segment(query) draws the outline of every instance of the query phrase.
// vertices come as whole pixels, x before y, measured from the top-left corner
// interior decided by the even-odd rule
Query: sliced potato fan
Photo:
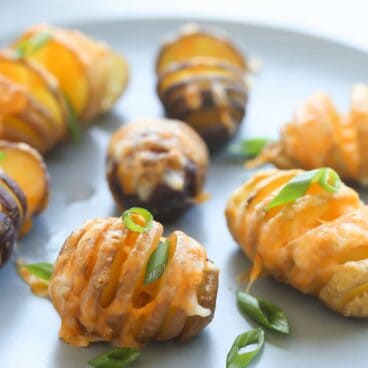
[[[306,192],[293,201],[286,203],[288,189],[290,194],[305,184],[301,177],[332,169],[320,169],[316,171],[304,172],[300,170],[271,170],[257,173],[249,181],[233,192],[227,204],[226,215],[228,226],[234,238],[254,264],[250,276],[251,283],[262,273],[271,275],[277,279],[287,283],[301,291],[318,297],[331,308],[346,316],[368,317],[368,207],[361,202],[357,193],[337,180],[338,185],[325,187],[326,183],[309,182]],[[270,207],[277,197],[285,200],[274,207]],[[294,179],[295,186],[291,190]]]
[[[182,28],[176,37],[164,43],[158,54],[156,63],[157,83],[157,91],[168,117],[183,120],[193,127],[201,135],[212,150],[217,148],[229,140],[236,132],[245,114],[245,105],[247,101],[248,87],[246,80],[246,73],[249,72],[245,59],[239,50],[227,38],[212,30],[211,31],[193,26]]]
[[[76,31],[58,28],[44,24],[29,28],[13,46],[18,47],[23,42],[30,39],[35,35],[42,32],[49,34],[50,38],[43,46],[28,56],[32,60],[36,61],[52,74],[58,81],[61,89],[70,101],[79,119],[84,122],[89,122],[101,114],[109,110],[126,87],[128,79],[128,67],[126,61],[105,44],[94,40]]]
[[[69,343],[78,346],[85,346],[94,341],[108,341],[117,346],[132,347],[139,347],[151,341],[174,339],[187,340],[199,333],[213,318],[215,308],[218,284],[218,269],[208,260],[204,247],[184,233],[177,231],[168,236],[168,253],[165,266],[160,275],[155,272],[156,276],[147,283],[146,276],[152,255],[158,249],[163,233],[162,225],[154,221],[144,234],[129,230],[120,218],[92,219],[72,233],[65,242],[56,262],[49,286],[50,297],[62,320],[59,336]]]

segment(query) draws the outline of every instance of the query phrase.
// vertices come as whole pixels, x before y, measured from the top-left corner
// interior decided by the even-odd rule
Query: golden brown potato
[[[284,126],[282,130],[280,140],[266,146],[258,158],[248,163],[248,167],[254,167],[269,162],[283,169],[295,168],[312,169],[325,166],[335,169],[344,179],[358,182],[364,186],[368,186],[368,153],[366,148],[368,144],[368,87],[364,85],[357,85],[353,88],[351,106],[348,116],[341,115],[336,109],[330,98],[324,93],[316,93],[297,109],[291,121]]]
[[[15,43],[14,47],[18,46],[24,41],[41,32],[49,34],[50,38],[45,45],[27,57],[41,65],[56,78],[62,91],[69,99],[76,113],[80,120],[87,123],[94,119],[99,115],[111,109],[113,105],[126,87],[128,79],[128,67],[124,58],[113,51],[106,44],[96,41],[77,31],[59,28],[44,24],[30,27]]]
[[[155,120],[142,120],[126,124],[113,134],[108,148],[107,159],[107,177],[110,188],[116,202],[122,210],[134,206],[139,206],[149,209],[156,218],[165,221],[171,221],[182,213],[195,202],[198,197],[202,195],[208,168],[208,152],[205,144],[198,134],[187,125],[179,121],[165,119]]]
[[[250,180],[235,191],[229,199],[226,210],[226,216],[229,228],[234,238],[254,263],[251,275],[251,283],[262,273],[271,275],[277,279],[291,285],[301,291],[318,297],[331,308],[347,316],[368,317],[368,207],[361,202],[357,193],[343,184],[333,193],[327,192],[317,183],[312,184],[305,194],[294,202],[286,204],[267,210],[268,205],[288,182],[303,171],[299,170],[280,171],[276,169],[257,173]]]
[[[25,196],[28,210],[23,223],[21,234],[23,235],[31,228],[33,217],[45,210],[48,202],[49,192],[49,187],[48,176],[45,164],[39,153],[28,145],[21,143],[14,143],[0,140],[0,152],[2,156],[0,162],[0,169],[15,181]]]
[[[13,180],[0,169],[0,266],[2,266],[9,258],[13,250],[18,237],[18,233],[27,215],[27,206],[25,197],[21,189],[14,180]]]
[[[50,297],[62,320],[59,336],[69,343],[78,346],[85,346],[94,341],[108,341],[117,346],[136,347],[143,345],[153,340],[188,339],[200,332],[211,320],[214,313],[218,283],[218,269],[207,258],[205,249],[193,239],[179,231],[173,232],[166,239],[170,242],[167,265],[161,277],[148,284],[144,283],[148,260],[162,239],[163,229],[161,224],[155,222],[147,232],[139,233],[128,230],[120,218],[106,218],[89,221],[71,234],[64,244],[55,265],[49,288]]]
[[[50,115],[44,107],[34,98],[30,94],[24,87],[4,77],[0,73],[0,139],[19,142],[23,142],[27,143],[42,153],[49,151],[58,141],[57,127],[53,126],[50,119]]]
[[[50,74],[41,67],[31,61],[17,58],[15,54],[12,50],[4,50],[0,52],[0,75],[15,83],[18,87],[22,89],[37,102],[37,108],[42,110],[43,115],[47,117],[48,123],[45,127],[47,130],[48,139],[50,145],[54,145],[65,139],[67,134],[67,114],[65,104],[57,82]],[[0,137],[6,140],[7,137]]]
[[[162,47],[157,58],[156,69],[158,78],[157,91],[160,99],[164,106],[167,116],[185,121],[191,125],[204,139],[211,149],[216,149],[234,135],[245,114],[245,106],[247,101],[248,89],[246,81],[246,74],[249,70],[244,58],[238,49],[226,38],[213,31],[209,31],[198,27],[182,28],[177,37],[165,43]]]

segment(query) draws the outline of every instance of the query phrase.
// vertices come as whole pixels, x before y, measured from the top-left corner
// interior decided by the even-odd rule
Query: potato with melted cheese
[[[269,162],[282,169],[299,168],[310,170],[324,166],[332,167],[343,179],[358,182],[366,187],[368,183],[368,85],[357,85],[353,87],[350,111],[345,117],[339,113],[329,97],[323,93],[317,93],[310,98],[296,110],[292,120],[283,127],[279,141],[269,144],[255,160],[248,163],[248,167],[254,167]]]
[[[218,32],[191,25],[183,27],[175,38],[165,42],[161,48],[156,60],[157,86],[158,96],[163,104],[168,117],[183,120],[193,127],[204,139],[211,149],[216,149],[232,137],[235,133],[245,114],[245,106],[247,101],[248,91],[246,80],[246,75],[249,70],[245,59],[239,50],[229,39]]]
[[[27,215],[27,205],[25,197],[21,189],[14,180],[13,180],[0,169],[0,266],[2,266],[9,258],[15,246],[19,231],[22,226]]]
[[[354,190],[342,184],[336,192],[332,193],[325,190],[317,183],[312,184],[305,194],[292,203],[284,204],[268,210],[267,207],[280,191],[290,180],[304,171],[298,170],[270,170],[257,173],[249,181],[233,192],[227,204],[226,215],[228,226],[232,235],[248,257],[254,262],[251,277],[251,283],[262,273],[271,275],[278,280],[287,283],[301,291],[318,297],[332,309],[346,316],[368,317],[368,207],[363,204]]]
[[[180,121],[161,119],[155,120],[142,120],[126,124],[113,134],[108,147],[107,158],[107,177],[110,189],[116,202],[121,209],[137,206],[149,209],[155,217],[163,221],[170,221],[177,217],[192,205],[203,193],[203,187],[206,179],[208,167],[208,154],[206,146],[202,139],[191,127]]]
[[[138,347],[154,340],[159,341],[171,339],[187,340],[200,332],[213,319],[218,283],[218,270],[207,258],[205,249],[196,241],[180,231],[176,231],[167,236],[169,247],[167,264],[161,277],[148,284],[144,282],[147,265],[152,254],[156,250],[163,235],[163,228],[161,224],[154,221],[148,230],[140,233],[131,231],[124,224],[121,218],[99,218],[87,222],[71,234],[65,242],[57,259],[49,286],[49,295],[62,320],[59,336],[66,342],[78,346],[86,346],[93,341],[107,341],[121,347]]]
[[[31,229],[33,218],[44,211],[47,207],[49,195],[49,179],[45,163],[42,157],[35,149],[24,143],[17,143],[0,140],[0,169],[10,177],[17,185],[25,196],[27,207],[27,214],[24,216],[23,225],[21,229],[21,235],[25,235]]]
[[[128,65],[124,58],[104,43],[95,40],[75,30],[64,29],[45,24],[40,24],[30,28],[12,45],[16,48],[24,42],[39,34],[46,34],[50,37],[43,46],[29,54],[27,58],[37,63],[55,77],[59,84],[61,89],[70,102],[80,121],[88,123],[100,115],[110,110],[125,89],[128,81]]]

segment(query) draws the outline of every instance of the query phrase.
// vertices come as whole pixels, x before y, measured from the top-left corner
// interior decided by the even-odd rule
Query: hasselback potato
[[[230,40],[218,32],[204,29],[190,25],[182,28],[175,38],[164,43],[157,57],[156,66],[158,95],[164,107],[168,117],[183,120],[192,126],[204,139],[211,149],[216,149],[234,135],[245,114],[245,107],[247,100],[248,90],[246,80],[246,74],[249,70],[245,59],[239,50],[234,46]]]
[[[25,196],[20,188],[14,180],[13,180],[0,169],[0,266],[2,266],[9,258],[13,250],[18,237],[18,233],[22,225],[27,214],[27,208]]]
[[[315,295],[331,308],[347,316],[368,317],[368,208],[361,202],[357,193],[342,183],[334,192],[327,191],[318,183],[312,183],[304,195],[294,201],[268,209],[270,204],[283,189],[304,172],[300,170],[270,170],[257,173],[250,180],[235,191],[229,199],[226,210],[227,223],[233,236],[246,254],[254,263],[251,275],[251,282],[261,273],[268,274],[296,288],[304,293]]]
[[[55,27],[47,24],[41,24],[30,28],[14,43],[14,47],[18,47],[21,43],[37,34],[44,33],[48,34],[50,38],[42,47],[27,57],[43,66],[51,74],[58,80],[61,89],[70,101],[79,119],[84,122],[89,122],[101,114],[111,109],[113,105],[126,87],[128,79],[128,65],[122,56],[117,54],[104,43],[96,41],[77,31]]]
[[[27,213],[24,213],[23,225],[21,229],[21,236],[29,231],[32,226],[33,217],[44,211],[47,207],[49,195],[49,180],[46,166],[42,157],[35,149],[24,143],[19,143],[4,141],[0,140],[0,169],[8,175],[17,185],[24,196],[27,206]]]
[[[110,188],[116,202],[122,210],[134,206],[139,206],[149,209],[155,217],[163,221],[172,220],[182,213],[195,202],[202,193],[208,170],[208,152],[205,144],[199,135],[189,126],[179,121],[162,119],[158,120],[142,120],[126,124],[113,134],[108,148],[107,159],[107,177]]]
[[[43,154],[49,151],[70,136],[76,138],[79,122],[88,123],[111,108],[126,87],[128,76],[128,69],[125,60],[104,44],[91,39],[78,32],[40,24],[28,30],[12,45],[12,49],[0,51],[0,139],[27,143]]]
[[[121,218],[102,218],[89,221],[71,234],[64,244],[57,259],[49,286],[50,297],[62,320],[59,336],[69,343],[78,346],[85,346],[94,341],[108,341],[117,346],[136,347],[153,340],[164,340],[176,338],[185,341],[200,332],[212,319],[215,307],[218,281],[218,269],[207,258],[205,249],[193,239],[179,231],[171,233],[166,239],[169,243],[169,250],[166,267],[161,277],[148,284],[145,281],[145,273],[151,256],[163,240],[163,229],[161,224],[154,222],[142,233],[130,231],[123,223]],[[139,215],[135,221],[143,226],[145,223]]]
[[[364,186],[368,186],[368,87],[364,85],[357,85],[353,88],[350,111],[346,116],[341,115],[336,109],[331,100],[326,94],[322,93],[315,94],[296,110],[292,120],[283,127],[279,141],[267,145],[257,159],[248,163],[248,166],[253,167],[269,162],[275,164],[278,168],[287,169],[293,168],[314,169],[323,166],[327,166],[334,169],[346,180],[358,182]]]

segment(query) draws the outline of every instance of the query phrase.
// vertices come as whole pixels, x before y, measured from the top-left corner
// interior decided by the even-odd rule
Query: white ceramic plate
[[[34,229],[21,243],[11,262],[0,270],[0,367],[74,368],[85,367],[89,359],[109,349],[107,344],[95,344],[85,349],[77,349],[58,340],[59,318],[50,302],[32,295],[15,273],[14,261],[18,256],[30,261],[54,260],[66,236],[87,219],[117,214],[107,187],[104,174],[105,149],[111,132],[125,121],[142,117],[162,116],[162,110],[155,93],[154,59],[163,35],[174,30],[187,20],[160,20],[124,20],[74,25],[92,36],[104,40],[126,55],[131,65],[131,80],[127,94],[120,101],[112,113],[86,132],[80,145],[67,144],[46,157],[51,177],[51,200],[48,210],[36,220]],[[250,96],[249,109],[240,135],[277,137],[279,126],[289,118],[295,106],[315,91],[323,89],[332,95],[338,106],[347,109],[351,85],[357,82],[367,81],[368,56],[361,51],[329,41],[288,31],[246,24],[209,22],[228,31],[246,54],[260,57],[265,65],[257,77]],[[172,227],[184,230],[206,246],[210,257],[221,269],[221,279],[215,320],[199,337],[184,345],[173,343],[151,345],[145,349],[136,367],[166,368],[197,367],[224,368],[226,355],[236,335],[256,326],[238,312],[235,301],[236,276],[250,265],[229,235],[223,213],[226,201],[231,191],[252,173],[244,170],[241,165],[228,162],[224,156],[219,155],[212,161],[207,188],[212,194],[212,200],[191,210]],[[292,326],[292,334],[287,337],[267,332],[267,341],[263,352],[254,364],[258,367],[367,367],[367,322],[363,320],[346,319],[327,309],[319,302],[271,279],[258,280],[252,292],[281,306],[289,318]],[[11,38],[3,38],[1,45],[7,44]]]

